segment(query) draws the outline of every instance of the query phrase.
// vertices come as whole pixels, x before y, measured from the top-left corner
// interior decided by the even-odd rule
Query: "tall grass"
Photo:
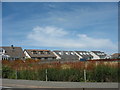
[[[120,73],[118,65],[118,62],[98,62],[100,61],[92,62],[76,62],[58,63],[59,62],[49,63],[41,64],[40,61],[30,60],[25,61],[19,60],[11,61],[3,60],[2,63],[2,76],[3,78],[16,79],[34,80],[46,81],[46,68],[47,70],[47,80],[50,81],[61,81],[78,82],[84,82],[84,69],[86,70],[87,82],[118,82],[118,74]]]

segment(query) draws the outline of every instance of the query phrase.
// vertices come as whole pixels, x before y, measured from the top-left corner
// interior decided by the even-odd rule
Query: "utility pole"
[[[45,72],[46,72],[46,82],[48,78],[47,76],[47,68]]]

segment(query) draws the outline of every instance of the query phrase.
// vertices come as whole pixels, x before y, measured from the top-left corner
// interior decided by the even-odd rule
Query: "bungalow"
[[[45,60],[52,60],[56,59],[56,56],[53,54],[54,53],[49,50],[45,50],[33,49],[26,49],[25,48],[24,53],[27,59],[28,58],[36,59]]]
[[[79,60],[85,59],[83,60],[89,60],[93,58],[93,56],[89,53],[91,52],[85,51],[75,51],[75,54],[79,56]]]
[[[107,55],[108,54],[103,53],[105,52],[97,51],[91,51],[90,53],[93,57],[93,59],[105,59]]]
[[[75,53],[74,51],[58,51],[60,50],[56,51],[58,50],[52,52],[56,55],[56,59],[58,59],[62,61],[78,61],[79,59],[79,58]]]
[[[11,60],[24,59],[25,57],[24,53],[23,52],[21,47],[14,47],[12,44],[11,47],[0,47],[0,55],[2,58],[2,60]]]

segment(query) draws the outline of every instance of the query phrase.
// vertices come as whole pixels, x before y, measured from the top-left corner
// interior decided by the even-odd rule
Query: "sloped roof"
[[[47,50],[35,49],[26,49],[24,50],[35,51],[49,51],[51,50]]]
[[[75,52],[84,58],[93,58],[93,56],[87,51],[75,51]]]
[[[9,55],[10,57],[21,58],[25,57],[25,56],[21,47],[1,47],[0,48],[3,48],[5,51],[5,55]]]
[[[26,49],[23,51],[26,51],[30,56],[31,57],[35,57],[39,58],[46,57],[55,57],[53,58],[57,57],[53,54],[54,53],[49,50],[45,50],[33,49]],[[33,52],[36,52],[36,54],[31,53]],[[40,52],[43,52],[43,54],[38,53]],[[50,53],[45,53],[48,52]]]
[[[113,59],[114,58],[120,58],[120,53],[115,53],[111,55]]]
[[[96,54],[98,56],[106,56],[108,55],[103,52],[99,51],[90,51]]]
[[[64,59],[78,59],[79,57],[72,51],[58,51],[60,50],[56,51],[58,50],[54,51],[57,55]],[[60,53],[61,53],[61,54],[60,55]],[[67,53],[67,54],[66,55],[66,53]]]

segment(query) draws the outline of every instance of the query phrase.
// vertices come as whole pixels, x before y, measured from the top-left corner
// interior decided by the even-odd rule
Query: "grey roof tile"
[[[54,53],[49,50],[45,50],[33,49],[26,49],[23,51],[26,51],[30,56],[31,57],[41,58],[44,57],[51,57],[55,58],[56,56],[53,54]],[[35,54],[32,53],[33,51],[34,53]]]
[[[11,57],[20,58],[24,58],[25,56],[21,47],[1,47],[0,48],[3,48],[5,51],[5,55],[9,55]]]

